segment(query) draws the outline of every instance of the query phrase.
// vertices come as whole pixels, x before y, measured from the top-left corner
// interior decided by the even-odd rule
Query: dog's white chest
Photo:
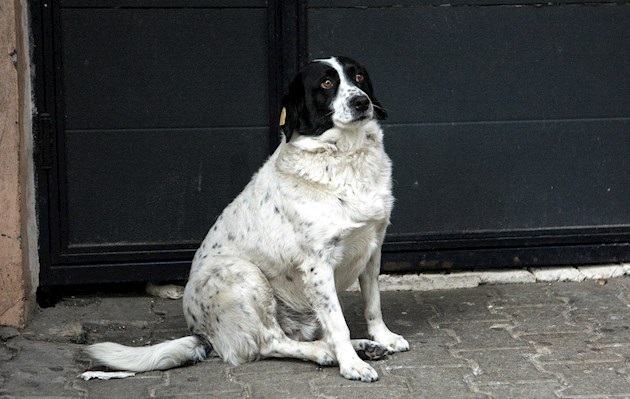
[[[331,156],[324,154],[312,156],[308,164],[298,162],[294,167],[294,176],[299,176],[298,192],[293,185],[291,192],[298,195],[289,202],[295,205],[297,223],[310,226],[302,239],[312,245],[317,252],[323,252],[335,269],[336,288],[343,290],[353,283],[364,269],[368,260],[379,248],[384,230],[388,223],[393,203],[391,192],[391,163],[381,148],[375,149],[369,148],[349,155]]]

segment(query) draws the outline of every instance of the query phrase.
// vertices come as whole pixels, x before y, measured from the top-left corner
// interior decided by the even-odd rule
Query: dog
[[[372,84],[365,68],[346,56],[312,61],[292,80],[282,101],[281,128],[283,135],[280,145],[242,191],[219,216],[194,256],[183,299],[183,310],[191,335],[151,346],[133,348],[113,343],[100,343],[89,346],[86,351],[96,364],[114,369],[140,372],[166,369],[203,360],[215,354],[233,366],[264,358],[297,358],[328,366],[338,364],[341,375],[347,379],[371,382],[378,379],[378,373],[362,359],[376,360],[392,353],[410,350],[408,341],[387,329],[382,317],[378,281],[382,245],[394,201],[391,189],[391,161],[384,151],[382,130],[377,121],[387,118],[387,112],[374,97]],[[358,279],[363,298],[369,339],[351,340],[338,295]]]

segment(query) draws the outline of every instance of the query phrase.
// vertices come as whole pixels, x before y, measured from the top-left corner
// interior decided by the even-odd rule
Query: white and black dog
[[[387,113],[374,98],[372,86],[366,70],[356,62],[344,56],[313,61],[302,69],[292,82],[284,99],[281,121],[284,138],[279,146],[241,193],[219,216],[195,255],[183,299],[184,312],[191,335],[152,346],[133,348],[111,343],[101,343],[89,346],[86,351],[97,364],[120,370],[143,371],[166,369],[201,360],[215,354],[232,365],[270,357],[288,357],[309,360],[322,365],[339,364],[341,374],[350,380],[375,381],[378,373],[359,357],[377,359],[392,352],[407,351],[410,345],[402,336],[392,333],[383,322],[378,284],[382,244],[394,200],[391,191],[391,162],[384,151],[381,128],[376,120],[386,118]],[[365,303],[365,315],[370,340],[351,340],[337,294],[358,280]]]

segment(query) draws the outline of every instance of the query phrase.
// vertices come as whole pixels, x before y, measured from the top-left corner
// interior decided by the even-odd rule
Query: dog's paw
[[[384,358],[393,352],[392,348],[382,345],[374,341],[366,340],[358,340],[353,343],[355,350],[359,357],[364,360],[379,360]]]
[[[388,347],[393,352],[401,352],[408,351],[410,347],[409,343],[402,336],[388,331],[372,338],[379,343]]]
[[[340,366],[340,372],[342,376],[348,379],[353,380],[359,380],[365,382],[373,382],[378,379],[378,375],[376,371],[368,364],[361,360],[357,359]]]
[[[327,352],[324,352],[317,356],[315,360],[316,363],[321,366],[333,366],[337,364],[335,357],[331,354]]]
[[[393,344],[389,345],[394,351],[395,352],[402,352],[407,351],[411,348],[407,340],[402,337],[402,336],[394,334],[396,337]]]

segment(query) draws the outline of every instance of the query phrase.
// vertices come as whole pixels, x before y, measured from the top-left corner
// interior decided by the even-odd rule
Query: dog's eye
[[[330,79],[325,79],[321,84],[320,86],[324,89],[329,89],[333,88],[334,84],[334,82]]]
[[[364,75],[360,74],[356,74],[355,79],[356,82],[359,83],[363,82],[365,79]]]

